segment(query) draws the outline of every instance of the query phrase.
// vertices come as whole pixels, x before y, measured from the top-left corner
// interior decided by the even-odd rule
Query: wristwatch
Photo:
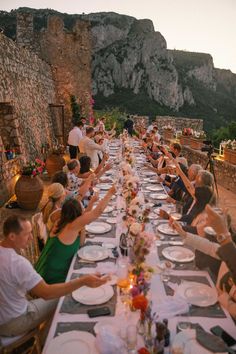
[[[225,234],[216,235],[218,236],[216,237],[219,244],[220,243],[221,244],[222,243],[230,237],[231,237],[231,235],[229,232]]]

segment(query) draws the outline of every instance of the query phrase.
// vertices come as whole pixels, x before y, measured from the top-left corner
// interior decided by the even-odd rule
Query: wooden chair
[[[33,240],[28,246],[25,250],[23,250],[21,254],[27,258],[33,265],[37,262],[38,259],[40,254],[39,243],[39,239],[42,239],[42,237],[40,233],[40,223],[41,213],[36,213],[36,214],[32,216],[32,228]]]
[[[39,332],[40,328],[38,327],[37,327],[26,334],[22,336],[1,338],[2,346],[0,349],[0,354],[9,354],[13,352],[14,350],[16,353],[27,354],[40,354],[41,352],[41,346]],[[29,341],[32,340],[32,343]],[[27,346],[27,342],[29,342],[28,344]]]

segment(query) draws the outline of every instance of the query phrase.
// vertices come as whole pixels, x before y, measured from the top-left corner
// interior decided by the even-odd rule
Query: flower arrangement
[[[221,146],[224,148],[235,150],[236,150],[236,140],[230,140],[226,141],[222,141],[221,143]]]
[[[193,131],[193,137],[197,139],[206,139],[206,133],[203,131]]]
[[[182,131],[182,135],[187,136],[192,136],[193,134],[193,129],[189,128],[184,128]]]
[[[170,124],[168,124],[162,127],[164,128],[162,129],[170,131],[174,131],[176,129]]]
[[[41,174],[43,173],[45,168],[45,163],[41,160],[36,158],[34,162],[29,162],[25,164],[22,168],[21,174],[25,176],[29,176],[34,177],[39,174]]]

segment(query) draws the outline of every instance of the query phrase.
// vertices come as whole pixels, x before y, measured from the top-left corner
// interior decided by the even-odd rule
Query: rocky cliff
[[[230,71],[215,69],[211,55],[202,53],[194,53],[176,50],[168,50],[165,39],[161,33],[154,30],[153,23],[149,19],[138,20],[133,17],[111,13],[98,13],[75,15],[61,14],[52,10],[21,9],[21,11],[30,11],[34,14],[35,22],[34,28],[39,31],[45,26],[47,16],[55,13],[63,18],[66,27],[70,29],[77,18],[90,21],[93,46],[92,67],[93,93],[96,104],[95,108],[101,108],[118,106],[127,112],[152,116],[166,114],[197,117],[204,119],[208,128],[221,125],[235,119],[236,105],[236,75],[231,73]],[[14,22],[15,10],[10,13],[0,12],[0,27],[5,27],[6,34],[14,37]]]

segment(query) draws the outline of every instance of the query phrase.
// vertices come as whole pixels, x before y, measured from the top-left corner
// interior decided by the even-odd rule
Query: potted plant
[[[221,144],[224,150],[224,160],[232,164],[236,164],[236,140],[230,140],[226,141],[223,141]]]
[[[192,149],[201,150],[204,144],[203,141],[206,140],[206,135],[204,131],[194,131],[192,136],[190,140],[190,146]]]
[[[15,192],[19,206],[23,209],[30,210],[34,210],[37,208],[42,196],[43,192],[43,184],[42,180],[37,176],[44,171],[45,166],[44,162],[37,158],[34,162],[30,162],[24,165],[22,169],[20,178],[17,181],[15,187]]]
[[[65,165],[65,161],[63,157],[64,151],[65,153],[65,149],[64,145],[58,144],[57,144],[53,146],[51,152],[47,158],[45,164],[46,169],[50,177],[54,175],[57,171],[61,171],[64,165]]]

